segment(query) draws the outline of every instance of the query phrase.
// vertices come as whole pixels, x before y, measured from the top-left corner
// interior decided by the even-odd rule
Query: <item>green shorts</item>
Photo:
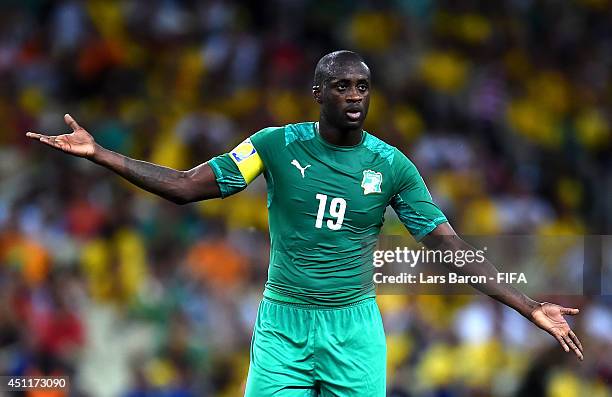
[[[384,397],[386,392],[386,343],[382,321],[375,299],[371,298],[347,306],[330,308],[318,306],[298,305],[274,301],[264,298],[259,308],[251,345],[250,364],[245,397],[326,397],[337,396]]]

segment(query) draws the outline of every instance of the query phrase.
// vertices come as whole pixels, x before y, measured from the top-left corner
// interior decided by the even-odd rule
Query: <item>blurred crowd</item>
[[[136,188],[109,172],[84,160],[66,156],[24,137],[26,130],[54,134],[69,132],[61,117],[68,111],[101,145],[126,155],[186,170],[227,150],[262,127],[316,119],[319,111],[309,95],[314,67],[320,56],[339,48],[362,52],[372,71],[373,97],[366,129],[401,149],[417,164],[433,196],[461,235],[521,234],[525,235],[612,234],[612,138],[612,1],[604,0],[400,1],[324,0],[227,1],[217,0],[5,0],[0,3],[0,375],[69,374],[72,396],[174,397],[191,396],[239,397],[247,372],[251,332],[266,277],[269,248],[263,177],[232,198],[177,207]],[[392,397],[558,397],[612,397],[612,298],[596,292],[591,296],[539,297],[583,309],[572,324],[585,346],[585,362],[579,363],[560,349],[556,342],[513,312],[483,297],[390,295],[378,297],[388,337],[388,391]],[[407,233],[391,212],[383,229],[390,234]],[[608,241],[601,257],[612,259],[612,242]],[[62,396],[68,394],[29,392],[27,396]]]

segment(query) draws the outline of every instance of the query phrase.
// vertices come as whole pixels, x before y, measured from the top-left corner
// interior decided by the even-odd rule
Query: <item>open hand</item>
[[[52,136],[31,132],[27,132],[26,136],[30,138],[35,139],[52,147],[73,155],[87,158],[92,156],[94,152],[96,144],[92,136],[83,128],[68,114],[65,114],[64,120],[68,126],[72,129],[72,133],[60,135]]]
[[[565,351],[569,352],[571,348],[580,360],[584,360],[583,353],[583,348],[579,340],[567,323],[563,315],[575,315],[579,313],[579,310],[574,308],[566,308],[552,303],[544,302],[531,313],[531,318],[532,322],[555,337],[559,342]]]

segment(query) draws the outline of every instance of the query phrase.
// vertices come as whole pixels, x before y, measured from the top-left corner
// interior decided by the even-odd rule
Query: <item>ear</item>
[[[312,88],[312,93],[313,97],[318,104],[320,104],[322,103],[321,94],[321,87],[318,85],[314,85]]]

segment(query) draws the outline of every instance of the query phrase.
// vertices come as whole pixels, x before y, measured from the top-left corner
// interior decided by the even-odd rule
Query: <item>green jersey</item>
[[[269,270],[264,297],[286,302],[327,306],[338,306],[352,303],[375,295],[373,253],[384,218],[385,209],[390,204],[414,238],[420,240],[438,225],[448,220],[434,202],[415,166],[401,151],[364,131],[360,143],[352,147],[336,146],[327,142],[319,135],[317,123],[307,122],[279,127],[266,128],[254,134],[229,153],[213,158],[209,163],[215,174],[222,196],[226,197],[243,189],[261,172],[267,181],[269,222],[271,245]]]

